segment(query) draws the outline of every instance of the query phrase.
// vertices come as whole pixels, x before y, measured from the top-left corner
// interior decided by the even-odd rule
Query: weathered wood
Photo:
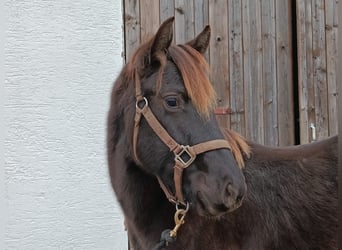
[[[194,0],[194,29],[195,35],[199,34],[204,28],[205,26],[209,24],[209,4],[208,0]],[[208,63],[210,63],[209,52],[209,48],[205,54],[205,58],[207,59]]]
[[[139,1],[137,0],[124,0],[124,27],[125,47],[125,60],[127,61],[136,47],[140,44],[140,22]]]
[[[291,1],[276,0],[276,26],[277,34],[276,38],[277,60],[277,89],[278,109],[279,141],[280,146],[290,145],[294,144],[294,117],[293,113],[294,109],[293,102],[293,87],[292,52],[291,13]]]
[[[212,35],[209,49],[205,55],[210,65],[211,79],[217,92],[219,109],[229,111],[217,116],[221,126],[230,127],[253,141],[270,145],[290,145],[294,143],[294,105],[293,73],[293,61],[297,59],[298,87],[300,143],[312,142],[312,123],[316,128],[318,140],[337,133],[337,79],[336,75],[337,27],[337,0],[296,0],[294,5],[294,1],[272,0],[261,0],[257,1],[241,0],[220,1],[216,0],[123,0],[124,5],[125,31],[125,56],[126,60],[140,43],[150,37],[157,29],[160,23],[171,16],[175,16],[174,42],[182,43],[194,38],[209,23],[211,27]],[[297,45],[298,58],[294,57],[292,46],[292,18],[297,18]],[[296,16],[292,16],[294,7],[297,11]]]
[[[263,93],[262,70],[262,50],[261,27],[261,17],[260,2],[254,1],[243,0],[243,18],[243,32],[244,62],[244,85],[246,118],[246,133],[247,137],[254,141],[258,141],[260,143],[264,143],[263,114]]]
[[[174,2],[173,0],[160,0],[160,23],[161,23],[167,19],[167,18],[172,17],[175,15]]]
[[[323,1],[319,0],[313,0],[312,12],[313,28],[313,80],[315,92],[315,108],[316,124],[317,139],[322,139],[328,137],[328,108],[326,76],[326,71],[325,30],[324,3]]]
[[[176,43],[183,43],[188,41],[194,38],[195,35],[194,30],[194,5],[193,0],[186,0],[188,1],[180,0],[175,0],[175,28],[176,26],[175,33],[175,39]]]
[[[211,62],[210,66],[211,76],[211,80],[217,93],[218,106],[224,108],[228,108],[230,105],[230,85],[229,72],[228,49],[227,49],[229,45],[228,40],[228,27],[227,29],[228,21],[228,10],[226,1],[219,1],[209,0],[209,23],[211,27],[211,31],[212,37],[210,43],[210,54]],[[218,115],[217,118],[220,126],[228,128],[230,127],[230,117],[226,115]]]
[[[335,0],[325,0],[325,13],[326,45],[327,71],[328,102],[328,114],[329,132],[329,136],[338,134],[338,129],[336,116],[337,112],[337,80],[336,76],[337,66],[337,22],[336,13],[337,5]]]
[[[159,26],[159,0],[140,0],[140,11],[141,33],[141,42],[144,42],[151,38],[157,30]]]
[[[300,117],[300,130],[301,143],[311,142],[313,139],[313,130],[309,127],[314,125],[317,139],[322,139],[337,133],[337,95],[336,84],[337,86],[336,75],[336,54],[337,48],[336,33],[337,25],[335,17],[336,15],[336,1],[301,1],[297,0],[297,15],[304,16],[305,20],[298,19],[297,23],[298,37],[300,37],[298,44],[298,50],[299,58],[298,63],[300,100]]]
[[[306,28],[306,6],[305,1],[297,0],[296,5],[297,13],[296,11],[297,25],[297,43],[298,65],[298,86],[299,106],[300,128],[300,142],[304,142],[308,143],[309,134],[308,113],[308,71],[306,61],[307,63],[307,58],[306,47],[308,32]]]
[[[194,30],[196,34],[200,33],[204,28],[205,26],[209,24],[209,4],[208,0],[195,0],[194,3]]]
[[[303,83],[303,85],[298,87],[300,90],[303,89],[303,92],[306,92],[306,96],[302,96],[298,99],[302,104],[300,105],[304,108],[300,110],[300,133],[301,131],[300,142],[303,143],[307,143],[312,141],[313,134],[314,130],[310,127],[315,125],[316,121],[315,112],[315,101],[314,97],[315,95],[313,77],[313,52],[312,41],[313,37],[312,22],[312,6],[311,1],[304,1],[304,12],[305,20],[301,25],[305,27],[305,32],[303,36],[305,40],[304,47],[302,48],[298,47],[298,53],[301,49],[306,56],[304,61],[299,61],[298,65],[298,69],[299,75],[303,77],[303,81],[300,81],[299,84]]]
[[[232,1],[228,1],[228,17],[229,19],[228,24],[229,28],[228,32],[229,38],[229,52],[230,94],[230,102],[231,108],[233,112],[230,117],[231,119],[231,128],[236,131],[244,135],[246,134],[245,121],[244,91],[243,61],[242,34],[242,7],[241,0],[234,0]]]
[[[315,125],[316,121],[315,112],[315,100],[314,98],[315,94],[313,78],[313,52],[312,41],[313,37],[312,22],[312,5],[311,1],[306,1],[306,7],[305,9],[306,19],[305,23],[307,32],[306,50],[307,58],[306,62],[307,74],[307,85],[308,97],[307,101],[308,115],[308,122],[307,126],[308,134],[308,138],[306,138],[307,142],[311,142],[313,137],[313,133],[316,132],[310,127]]]
[[[161,23],[167,19],[167,18],[172,17],[175,15],[175,11],[174,0],[160,0],[160,4],[159,2],[160,8],[160,23]],[[173,37],[173,43],[175,43],[175,37]]]
[[[263,52],[262,55],[262,80],[264,87],[263,99],[264,131],[264,143],[267,145],[279,145],[278,124],[278,104],[277,91],[276,48],[276,35],[275,22],[276,24],[275,15],[275,4],[274,0],[265,0],[261,2],[261,13],[262,43]]]

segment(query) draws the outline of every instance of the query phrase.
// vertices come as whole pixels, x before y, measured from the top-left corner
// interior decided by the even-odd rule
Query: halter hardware
[[[180,145],[181,150],[179,153],[175,153],[175,158],[174,158],[176,163],[181,164],[179,165],[183,168],[186,168],[191,165],[191,164],[196,158],[196,154],[192,153],[191,151],[191,147],[187,145],[186,146],[182,145]]]
[[[136,100],[136,108],[137,112],[143,112],[144,109],[148,107],[148,101],[146,97],[142,97]],[[140,104],[144,104],[143,105],[141,108]]]
[[[189,203],[186,203],[186,208],[184,209],[179,208],[177,204],[176,207],[176,211],[174,217],[175,226],[170,232],[170,237],[175,238],[177,235],[178,229],[179,231],[180,226],[184,224],[185,220],[186,213],[188,212],[189,208]]]

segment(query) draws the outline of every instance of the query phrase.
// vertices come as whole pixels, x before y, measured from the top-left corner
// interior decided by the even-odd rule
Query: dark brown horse
[[[207,76],[207,65],[202,55],[208,47],[211,29],[207,27],[195,39],[183,45],[171,46],[173,17],[162,24],[155,36],[149,41],[139,47],[122,70],[114,85],[108,119],[107,144],[109,168],[113,188],[124,213],[126,225],[131,243],[135,249],[187,249],[191,250],[254,249],[325,249],[337,249],[337,136],[326,140],[307,145],[278,148],[267,147],[249,142],[233,131],[219,129],[214,116],[215,94]],[[175,211],[180,212],[174,221]]]

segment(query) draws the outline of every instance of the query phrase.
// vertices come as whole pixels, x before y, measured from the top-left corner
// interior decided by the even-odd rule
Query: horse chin
[[[216,204],[209,202],[199,191],[197,194],[196,201],[195,203],[197,212],[200,216],[207,217],[213,219],[219,219],[225,215],[225,214],[230,213],[234,211],[239,208],[242,204],[242,201],[238,202],[233,205],[229,207],[224,206],[226,205],[220,204]]]

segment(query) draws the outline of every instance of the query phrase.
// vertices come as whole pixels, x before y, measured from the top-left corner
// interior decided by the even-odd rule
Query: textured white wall
[[[5,49],[5,106],[4,120],[6,131],[4,142],[5,172],[5,212],[6,216],[4,241],[5,249],[126,249],[127,244],[122,217],[110,185],[107,168],[105,146],[105,127],[111,86],[122,65],[122,9],[120,0],[100,0],[96,1],[84,0],[6,0],[5,7],[7,22]]]

